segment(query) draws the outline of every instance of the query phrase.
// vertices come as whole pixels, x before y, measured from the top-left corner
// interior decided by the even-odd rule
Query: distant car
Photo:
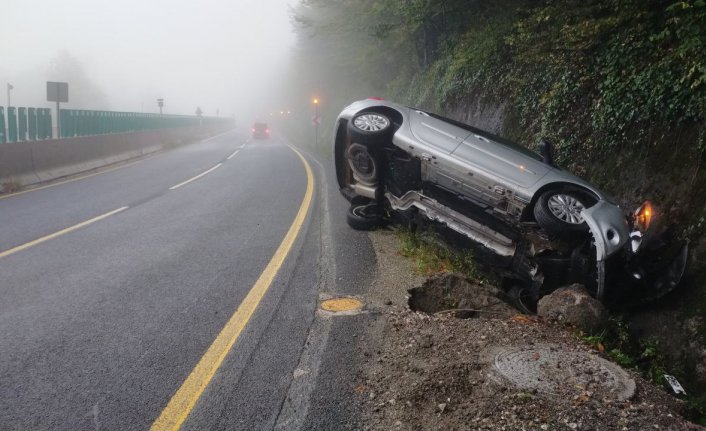
[[[355,229],[372,229],[387,217],[400,216],[407,220],[423,219],[442,225],[482,246],[481,252],[490,251],[514,277],[522,279],[534,300],[548,291],[572,282],[582,283],[599,299],[604,299],[607,285],[628,282],[649,283],[654,289],[671,290],[681,278],[686,262],[686,245],[665,265],[656,264],[652,258],[647,266],[640,265],[641,253],[646,247],[642,240],[650,224],[652,209],[648,202],[628,215],[603,192],[591,184],[556,166],[552,158],[552,146],[544,140],[540,144],[541,154],[477,128],[428,112],[377,99],[356,101],[344,109],[336,120],[334,134],[334,155],[337,178],[341,192],[351,203],[347,217],[348,224]]]
[[[268,126],[266,123],[256,122],[252,128],[252,137],[256,139],[266,139],[270,137],[270,131]]]

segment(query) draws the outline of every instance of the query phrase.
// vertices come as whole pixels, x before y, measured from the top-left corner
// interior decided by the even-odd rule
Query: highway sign
[[[60,103],[65,103],[69,101],[68,94],[68,83],[64,82],[55,82],[47,81],[47,101]]]

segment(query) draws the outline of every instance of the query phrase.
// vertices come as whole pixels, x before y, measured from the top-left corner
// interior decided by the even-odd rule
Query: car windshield
[[[528,148],[509,140],[461,122],[444,117],[430,112],[422,111],[431,117],[447,122],[470,132],[476,135],[481,136],[493,142],[507,147],[539,161],[543,160],[542,156]]]
[[[255,123],[254,126],[254,128],[260,130],[267,129],[267,124],[263,123]]]

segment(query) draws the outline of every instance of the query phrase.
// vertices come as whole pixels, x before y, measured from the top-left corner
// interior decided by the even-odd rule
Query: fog
[[[45,81],[69,81],[69,102],[67,108],[117,110],[139,112],[158,112],[156,98],[165,98],[164,113],[193,114],[199,105],[205,115],[235,116],[247,122],[283,106],[279,97],[287,76],[290,54],[296,40],[291,28],[290,9],[298,0],[204,0],[188,2],[176,2],[172,0],[124,0],[116,1],[94,0],[4,0],[1,8],[0,41],[0,105],[7,106],[6,83],[14,85],[11,95],[12,106],[51,106],[46,100]]]

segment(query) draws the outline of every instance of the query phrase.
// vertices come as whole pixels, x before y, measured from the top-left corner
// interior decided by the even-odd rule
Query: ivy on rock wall
[[[389,98],[442,111],[469,96],[501,100],[517,111],[518,126],[514,137],[529,145],[541,136],[553,138],[558,145],[561,162],[571,162],[595,150],[612,150],[620,147],[652,144],[681,126],[697,131],[694,149],[703,150],[706,117],[706,5],[703,0],[678,1],[668,0],[537,1],[523,0],[506,1],[428,0],[358,0],[340,1],[308,0],[296,12],[307,24],[300,32],[337,42],[331,49],[327,70],[356,70],[359,77],[386,93]]]

